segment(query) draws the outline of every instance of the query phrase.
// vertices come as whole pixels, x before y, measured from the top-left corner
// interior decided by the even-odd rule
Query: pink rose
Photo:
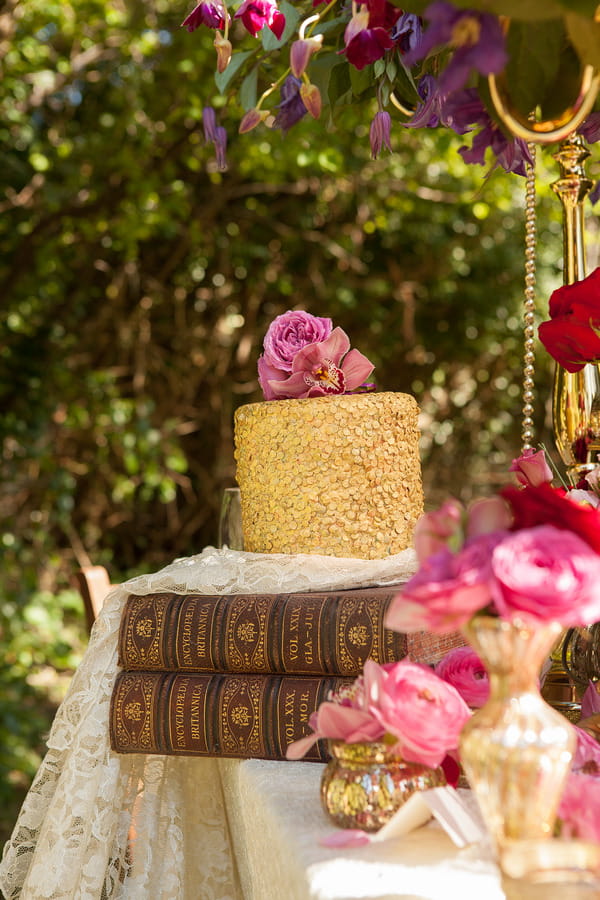
[[[310,344],[324,341],[331,333],[333,326],[331,319],[314,316],[304,311],[294,311],[290,310],[274,319],[268,329],[263,342],[264,354],[264,360],[270,367],[285,373],[291,373],[294,359],[299,350]]]
[[[491,560],[491,568],[494,578],[492,585],[495,603],[500,615],[508,619],[524,615],[546,622],[554,620],[567,627],[600,620],[600,556],[590,546],[574,533],[547,525],[540,526],[511,533],[494,548]]]
[[[458,630],[477,612],[483,609],[492,602],[489,562],[492,549],[501,538],[497,533],[476,538],[455,555],[448,550],[442,550],[426,560],[418,571],[392,600],[384,623],[387,628],[405,633],[426,630],[436,633],[445,633]]]
[[[575,726],[575,730],[577,739],[576,747],[571,766],[571,772],[582,772],[585,774],[591,774],[600,775],[600,745],[596,739],[583,728]]]
[[[469,539],[496,532],[509,530],[512,524],[512,516],[508,504],[499,495],[474,501],[468,509],[466,532]]]
[[[581,718],[583,719],[595,714],[600,713],[600,699],[599,684],[590,680],[582,698],[581,707]]]
[[[430,668],[405,660],[380,670],[381,678],[372,682],[376,692],[371,698],[371,709],[386,731],[397,739],[396,749],[408,761],[418,762],[433,768],[439,766],[448,752],[456,749],[462,727],[471,715],[470,710],[455,688],[440,679]],[[365,663],[365,672],[376,664],[369,660]]]
[[[540,450],[536,452],[532,449],[525,449],[521,456],[513,460],[509,470],[515,473],[518,481],[522,485],[536,487],[543,483],[551,483],[553,479],[553,473],[546,460],[544,451]]]
[[[582,773],[572,774],[568,778],[559,806],[558,815],[561,825],[561,834],[566,837],[571,837],[594,842],[600,842],[600,778]]]
[[[301,759],[317,740],[325,738],[342,740],[347,743],[379,741],[384,733],[383,727],[371,710],[368,697],[373,693],[371,685],[372,678],[378,678],[379,665],[373,664],[375,668],[356,679],[350,690],[343,692],[320,704],[319,709],[310,716],[309,723],[313,733],[290,744],[286,751],[286,758],[291,759]]]
[[[455,549],[462,543],[463,531],[464,508],[460,502],[454,499],[449,499],[437,510],[426,513],[417,521],[414,532],[414,545],[418,560],[422,563],[430,556],[445,548]]]
[[[487,672],[480,658],[470,646],[455,648],[448,653],[435,665],[435,673],[441,678],[455,688],[470,708],[478,708],[484,705],[489,695],[489,681]]]

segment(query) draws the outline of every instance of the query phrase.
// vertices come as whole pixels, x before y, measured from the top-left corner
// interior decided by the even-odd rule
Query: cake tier
[[[247,551],[270,553],[302,553],[373,559],[395,554],[411,546],[414,526],[424,509],[418,441],[418,408],[414,398],[406,394],[383,392],[264,402],[240,406],[235,415],[237,478],[241,494],[244,546]]]

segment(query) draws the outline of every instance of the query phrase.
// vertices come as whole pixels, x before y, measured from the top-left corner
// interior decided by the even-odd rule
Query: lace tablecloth
[[[117,635],[122,605],[128,593],[143,594],[165,591],[216,594],[331,590],[398,582],[406,579],[416,569],[413,551],[374,561],[314,556],[263,555],[208,548],[197,556],[178,560],[156,574],[133,579],[111,593],[93,630],[89,647],[55,719],[48,741],[48,751],[25,801],[12,836],[6,844],[0,869],[0,885],[7,900],[216,900],[238,900],[242,898],[220,778],[222,760],[115,754],[110,751],[108,736],[109,702],[117,670]],[[264,900],[258,895],[243,900]]]

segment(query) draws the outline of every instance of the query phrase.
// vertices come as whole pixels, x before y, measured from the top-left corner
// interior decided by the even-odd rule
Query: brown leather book
[[[131,753],[275,759],[284,759],[287,746],[293,741],[309,733],[309,717],[332,691],[353,680],[331,677],[271,675],[197,674],[122,671],[118,674],[111,699],[110,716],[110,737],[112,749],[118,753]],[[328,757],[325,743],[321,740],[304,758],[315,761],[325,761]]]
[[[390,586],[342,591],[284,594],[206,596],[197,594],[181,595],[166,593],[142,596],[128,595],[122,615],[119,639],[119,665],[128,670],[198,672],[283,673],[313,675],[332,674],[357,677],[368,657],[382,663],[400,660],[410,651],[407,636],[383,628],[383,620],[391,600],[400,588]]]

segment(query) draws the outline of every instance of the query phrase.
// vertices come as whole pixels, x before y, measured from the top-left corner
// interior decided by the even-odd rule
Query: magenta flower
[[[553,474],[545,458],[545,454],[543,450],[535,451],[531,448],[523,451],[522,455],[512,461],[509,471],[514,472],[518,481],[522,485],[527,485],[536,487],[545,482],[551,483],[553,479]]]
[[[274,0],[245,0],[234,14],[234,18],[240,18],[246,30],[255,38],[263,27],[267,26],[279,40],[285,27],[285,16],[279,10]]]
[[[544,622],[557,621],[566,627],[580,625],[600,620],[600,594],[597,587],[600,582],[600,557],[579,535],[551,525],[542,525],[510,533],[494,548],[491,559],[492,587],[496,607],[503,618],[528,617]]]
[[[264,358],[269,365],[283,372],[291,372],[294,358],[301,349],[307,345],[323,341],[331,334],[333,327],[332,319],[328,318],[315,316],[304,311],[289,310],[275,318],[268,328],[263,342]]]
[[[225,22],[229,17],[224,4],[221,0],[202,0],[184,20],[181,26],[187,29],[190,33],[194,31],[202,24],[213,29],[221,29],[225,27]]]
[[[445,94],[463,87],[473,69],[485,76],[500,73],[505,67],[507,60],[504,35],[497,16],[475,10],[458,9],[443,0],[437,0],[425,10],[424,16],[430,23],[419,44],[412,50],[405,54],[404,63],[409,66],[422,59],[436,46],[449,46],[453,51],[450,60],[440,77],[440,90]]]
[[[345,47],[341,52],[345,54],[349,63],[359,70],[384,56],[385,52],[395,46],[392,31],[401,12],[385,0],[368,0],[364,9],[362,5],[352,18],[345,31],[344,37]]]
[[[443,761],[447,753],[456,749],[460,731],[471,714],[468,708],[456,690],[437,676],[427,667],[404,660],[397,663],[381,665],[367,659],[362,674],[349,689],[322,703],[308,721],[313,733],[289,745],[286,754],[288,759],[300,759],[316,740],[324,738],[342,740],[347,743],[368,742],[384,740],[406,759],[436,768]]]
[[[453,649],[440,660],[435,667],[436,674],[455,688],[468,706],[472,708],[479,708],[485,704],[489,696],[489,681],[487,672],[480,658],[471,647],[466,646]]]
[[[427,558],[444,549],[457,549],[462,543],[464,521],[466,517],[464,508],[460,502],[452,498],[446,501],[439,509],[428,512],[421,516],[417,522],[414,531],[413,541],[417,557],[420,563],[424,562]]]
[[[358,389],[373,371],[373,364],[358,350],[350,350],[350,342],[344,331],[337,326],[325,341],[311,344],[300,350],[294,357],[290,376],[284,380],[268,379],[268,386],[274,399],[286,399],[314,397],[329,394],[339,394],[348,393]]]
[[[581,707],[581,719],[600,713],[600,699],[599,684],[590,680],[582,698]]]
[[[448,752],[457,749],[460,732],[471,714],[468,706],[454,687],[437,676],[431,669],[405,659],[392,665],[379,667],[371,660],[367,660],[364,667],[365,676],[376,667],[378,677],[371,680],[370,708],[383,726],[386,733],[396,738],[395,749],[407,760],[421,763],[434,768],[440,765]]]
[[[561,827],[561,835],[599,843],[600,839],[600,778],[590,775],[579,773],[569,775],[559,806],[558,815]]]
[[[446,633],[458,630],[476,613],[483,610],[492,604],[490,561],[491,552],[502,537],[501,533],[482,536],[474,539],[457,554],[453,554],[447,549],[442,550],[427,559],[393,599],[388,610],[384,624],[388,628],[404,633],[426,630],[436,633]]]
[[[391,124],[391,117],[388,112],[380,110],[375,115],[371,123],[370,130],[370,137],[371,155],[373,159],[377,159],[384,145],[391,153],[392,149],[390,140]]]

